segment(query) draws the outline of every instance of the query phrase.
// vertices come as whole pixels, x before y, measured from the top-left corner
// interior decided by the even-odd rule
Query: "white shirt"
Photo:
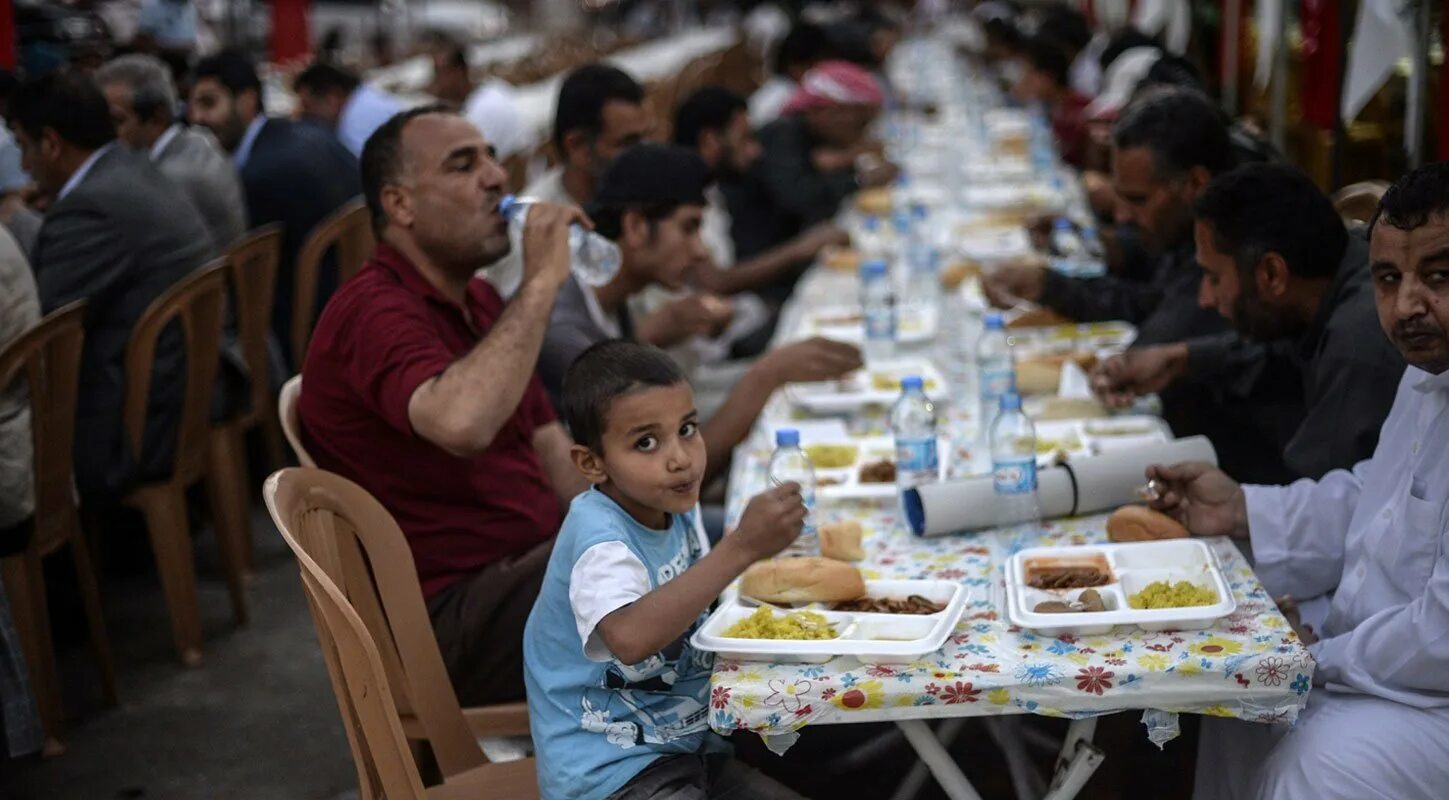
[[[266,115],[260,113],[249,125],[242,139],[233,155],[233,161],[238,170],[244,167],[249,157],[256,140],[267,121]]]
[[[182,130],[182,126],[178,123],[174,123],[162,133],[151,146],[148,152],[149,159],[153,162],[158,161],[161,155],[169,145]]]
[[[1446,506],[1449,495],[1449,372],[1435,376],[1411,366],[1405,373],[1373,457],[1348,470],[1333,470],[1317,482],[1305,479],[1285,487],[1245,487],[1251,537],[1258,574],[1271,593],[1306,598],[1334,591],[1321,640],[1308,648],[1318,663],[1315,681],[1334,691],[1368,694],[1420,708],[1449,707],[1449,552],[1446,548]]]
[[[62,199],[81,183],[97,161],[105,154],[116,146],[117,141],[113,140],[94,151],[77,169],[63,185],[57,194],[56,198],[57,202]]]
[[[715,185],[709,185],[705,191],[706,205],[703,212],[701,227],[701,238],[716,266],[726,270],[735,264],[735,252],[731,234],[732,220],[724,193]]]
[[[795,82],[784,76],[774,75],[764,82],[749,99],[748,104],[750,125],[757,130],[779,117],[783,108],[793,95],[798,87]]]
[[[505,82],[495,79],[481,84],[470,94],[463,108],[463,115],[481,130],[487,140],[495,149],[500,160],[530,149],[535,142],[531,141],[519,110],[512,87]]]
[[[337,139],[359,159],[368,137],[396,114],[404,110],[403,104],[391,94],[366,84],[360,84],[347,99],[339,116],[336,131]]]

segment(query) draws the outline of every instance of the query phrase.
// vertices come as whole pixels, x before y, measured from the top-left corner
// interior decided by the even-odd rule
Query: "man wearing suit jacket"
[[[96,80],[109,102],[118,137],[129,149],[146,154],[162,173],[180,186],[201,213],[218,248],[226,248],[246,233],[247,227],[246,209],[240,179],[233,164],[206,129],[189,128],[176,118],[177,92],[169,70],[160,60],[148,55],[132,54],[109,61],[96,74]]]
[[[178,329],[173,328],[158,340],[141,454],[132,453],[121,428],[125,386],[124,353],[133,329],[149,304],[216,253],[199,211],[145,158],[118,146],[107,102],[95,84],[77,74],[51,74],[23,85],[9,101],[8,118],[23,152],[25,165],[42,193],[52,198],[32,257],[42,309],[46,313],[81,298],[88,301],[78,397],[75,470],[78,487],[85,496],[117,497],[140,479],[161,476],[172,461],[185,378],[183,340]]]
[[[283,251],[273,314],[273,328],[290,366],[295,372],[303,355],[290,352],[296,257],[303,241],[319,222],[362,192],[357,160],[327,130],[315,124],[269,117],[264,114],[260,79],[248,58],[237,51],[224,51],[200,61],[194,71],[189,111],[192,122],[212,129],[239,169],[252,225],[280,222],[284,225]],[[325,263],[316,311],[320,311],[336,286],[336,272]]]

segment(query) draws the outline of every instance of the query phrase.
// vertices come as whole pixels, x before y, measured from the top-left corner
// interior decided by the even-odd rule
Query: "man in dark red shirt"
[[[1024,40],[1020,57],[1023,63],[1022,76],[1012,89],[1012,93],[1020,100],[1030,103],[1040,103],[1049,116],[1051,127],[1063,161],[1079,169],[1084,166],[1088,141],[1087,119],[1085,109],[1091,100],[1071,88],[1069,74],[1071,58],[1065,45],[1050,38],[1038,35]]]
[[[371,261],[332,297],[318,323],[306,358],[299,412],[305,445],[319,466],[350,477],[376,496],[394,514],[410,545],[441,652],[462,703],[476,705],[522,698],[522,633],[568,500],[587,486],[568,458],[571,442],[556,418],[534,370],[554,299],[569,273],[568,226],[588,220],[574,207],[544,204],[530,208],[523,239],[525,278],[509,304],[476,272],[509,252],[507,225],[498,211],[507,176],[476,127],[456,114],[435,106],[403,112],[382,126],[366,143],[361,164],[364,190],[379,242]]]

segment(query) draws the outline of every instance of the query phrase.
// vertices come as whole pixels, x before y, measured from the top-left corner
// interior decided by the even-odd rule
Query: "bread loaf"
[[[1188,537],[1188,531],[1172,517],[1144,506],[1130,505],[1119,508],[1109,516],[1106,526],[1109,539],[1114,542],[1126,542],[1149,541]]]
[[[843,562],[821,557],[796,557],[761,561],[748,568],[741,577],[740,590],[743,595],[771,603],[790,604],[816,602],[831,602],[857,599],[865,595],[864,582],[856,568]]]
[[[824,557],[841,561],[860,561],[866,556],[861,545],[863,534],[863,530],[859,522],[851,520],[820,525],[818,532],[821,552]]]

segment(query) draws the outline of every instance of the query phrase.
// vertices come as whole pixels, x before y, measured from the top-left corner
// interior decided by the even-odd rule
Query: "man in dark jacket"
[[[251,225],[258,226],[280,221],[285,229],[273,316],[273,329],[289,366],[295,370],[302,355],[290,353],[296,255],[305,239],[322,220],[362,192],[357,160],[327,131],[318,125],[265,116],[260,80],[252,63],[238,51],[224,51],[199,62],[194,72],[189,111],[191,122],[209,127],[233,159],[241,175]],[[336,286],[336,273],[325,262],[317,299],[318,313]]]
[[[132,453],[122,431],[126,347],[137,321],[154,300],[214,255],[213,243],[201,215],[176,185],[167,179],[143,156],[118,147],[107,101],[95,85],[79,75],[53,74],[23,85],[9,101],[8,114],[28,168],[43,194],[51,198],[32,259],[44,313],[80,299],[88,302],[78,396],[75,470],[78,487],[85,495],[115,497],[127,491],[139,478],[162,476],[173,458],[185,377],[183,341],[178,329],[167,330],[158,341],[141,454]]]

